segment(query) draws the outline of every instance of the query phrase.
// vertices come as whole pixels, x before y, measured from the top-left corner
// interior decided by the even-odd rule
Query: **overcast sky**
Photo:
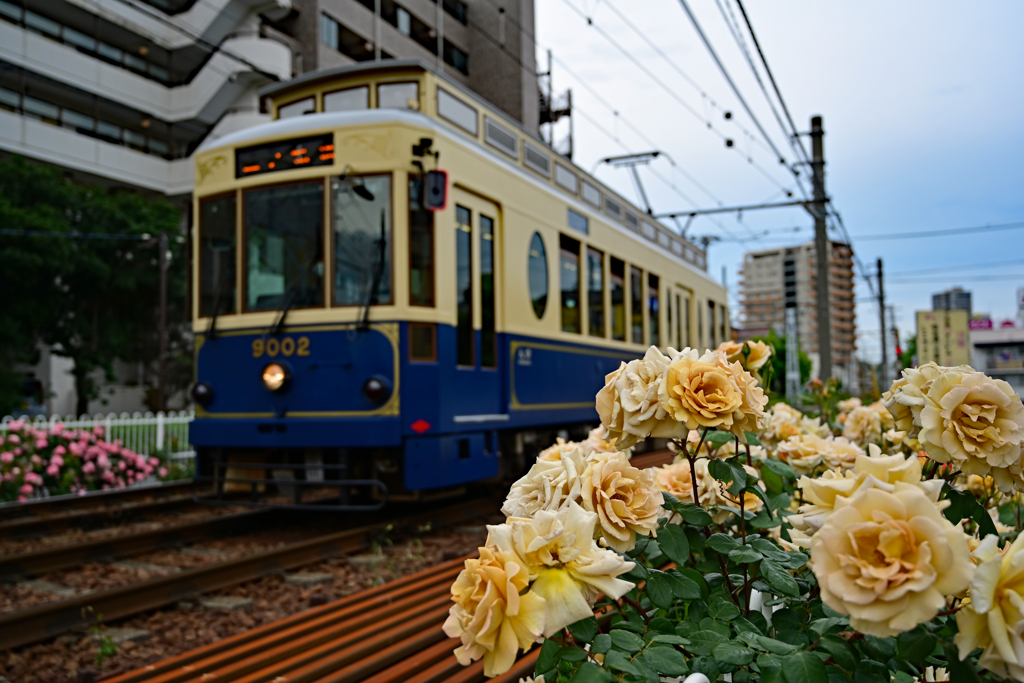
[[[989,312],[996,321],[1016,316],[1016,289],[1024,284],[1024,229],[902,240],[859,240],[863,236],[1024,222],[1024,3],[1008,0],[983,2],[746,0],[744,6],[798,130],[806,132],[813,114],[824,116],[827,189],[852,236],[854,252],[873,274],[877,257],[884,258],[887,296],[903,339],[913,333],[915,310],[930,309],[931,294],[959,284],[974,294],[974,312]],[[554,50],[554,90],[573,88],[576,162],[589,171],[602,156],[650,150],[652,142],[676,161],[658,160],[640,172],[655,212],[784,200],[783,188],[794,189],[794,178],[780,165],[721,74],[677,0],[537,0],[538,63],[545,69],[545,49]],[[735,312],[737,274],[744,252],[811,240],[813,222],[801,207],[725,215],[695,220],[688,234],[723,237],[709,248],[709,273],[720,279],[724,267]],[[795,157],[726,22],[744,22],[735,0],[687,0],[693,13],[749,106],[788,162]],[[857,322],[861,357],[874,361],[878,356],[878,312],[862,279],[858,283]],[[639,203],[627,170],[601,166],[595,175]],[[744,27],[743,38],[756,61],[754,48]],[[725,147],[723,136],[735,140],[732,150]],[[600,31],[624,47],[622,53]],[[631,56],[654,75],[645,74]]]

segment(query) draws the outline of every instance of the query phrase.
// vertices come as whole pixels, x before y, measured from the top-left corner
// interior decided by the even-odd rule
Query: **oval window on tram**
[[[528,268],[529,290],[533,309],[538,319],[542,318],[546,309],[548,294],[548,273],[545,248],[543,241],[539,233],[535,233],[532,238],[529,250]]]

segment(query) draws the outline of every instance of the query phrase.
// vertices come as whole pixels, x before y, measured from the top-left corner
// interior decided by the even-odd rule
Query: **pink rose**
[[[151,466],[155,467],[159,465],[159,459],[155,457],[150,457],[148,461],[150,466]]]
[[[21,443],[21,438],[16,434],[10,434],[7,439],[8,442],[12,444],[17,444]]]
[[[15,431],[19,431],[23,428],[25,424],[25,420],[14,420],[9,423],[10,430]]]
[[[48,441],[44,438],[38,438],[35,443],[36,448],[40,450],[48,447]]]
[[[122,460],[118,462],[118,469],[123,472],[127,469],[127,463],[123,460]]]
[[[61,434],[65,430],[65,426],[59,422],[53,425],[52,430],[53,434]]]
[[[48,475],[54,477],[58,476],[60,469],[58,465],[51,464],[46,471]]]
[[[166,478],[168,474],[168,470],[166,468],[162,467],[158,469],[158,473],[160,478]]]
[[[93,435],[97,436],[102,436],[104,432],[104,428],[98,425],[94,427],[92,431]]]
[[[21,468],[19,467],[13,467],[11,471],[12,475],[19,475],[21,472]]]
[[[33,488],[30,484],[25,484],[20,487],[19,491],[23,494],[28,495],[33,492]]]
[[[20,447],[16,447],[13,452],[16,456],[18,455],[22,455],[24,450]]]
[[[38,465],[42,463],[42,458],[37,454],[33,454],[30,459],[32,463]]]
[[[82,469],[83,473],[89,474],[95,471],[96,468],[94,463],[90,461],[83,464]]]
[[[54,455],[50,461],[51,466],[56,465],[54,466],[60,467],[64,465],[64,459],[59,455]]]
[[[14,454],[10,452],[4,452],[0,454],[0,463],[9,464],[13,462],[14,458]]]
[[[53,451],[54,455],[61,456],[67,453],[67,449],[62,445],[58,445]]]

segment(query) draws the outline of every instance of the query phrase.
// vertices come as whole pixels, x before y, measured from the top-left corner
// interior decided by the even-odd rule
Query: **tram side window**
[[[457,365],[473,367],[475,363],[474,348],[474,334],[472,316],[473,305],[472,298],[472,245],[471,210],[461,206],[456,206],[456,278],[457,290],[456,294],[457,312]]]
[[[332,202],[331,206],[334,259],[333,306],[361,306],[392,303],[391,248],[391,178],[387,175],[332,178]]]
[[[684,342],[684,326],[683,313],[681,305],[681,296],[679,293],[675,293],[676,329],[676,339],[679,349],[686,348],[689,344]]]
[[[560,273],[562,304],[562,330],[566,332],[581,333],[580,306],[580,271],[579,267],[580,251],[580,243],[561,234],[560,239]]]
[[[625,266],[624,262],[613,257],[610,261],[611,322],[611,331],[613,339],[622,341],[626,340],[625,299],[624,284]]]
[[[199,315],[202,317],[236,313],[236,234],[235,230],[236,198],[233,194],[200,200],[198,235],[200,242],[199,265]]]
[[[479,220],[480,244],[480,262],[481,322],[481,367],[495,368],[497,364],[496,338],[495,331],[495,300],[494,285],[495,279],[494,220],[481,214]]]
[[[708,303],[708,322],[707,322],[710,346],[713,347],[717,347],[718,343],[716,338],[715,323],[715,303],[709,300]]]
[[[410,305],[431,307],[435,306],[434,241],[434,212],[424,209],[421,204],[422,192],[422,177],[410,177],[409,184]]]
[[[377,94],[377,107],[381,109],[390,108],[419,110],[418,82],[403,82],[401,83],[387,83],[378,85]]]
[[[648,284],[649,288],[648,295],[650,341],[649,343],[654,346],[660,346],[659,311],[660,311],[659,292],[659,277],[650,273],[648,276]]]
[[[727,334],[726,330],[727,326],[727,312],[725,306],[719,306],[720,341],[724,343],[727,339]]]
[[[690,298],[689,296],[684,296],[683,301],[683,327],[684,337],[682,343],[683,348],[691,346],[691,321]]]
[[[633,343],[643,344],[643,336],[643,310],[644,306],[643,295],[643,280],[642,271],[635,267],[630,267],[631,325],[632,330],[631,339]]]
[[[285,307],[296,308],[318,307],[323,305],[323,200],[324,190],[322,180],[311,182],[293,183],[249,190],[243,194],[246,244],[246,280],[245,309],[249,311],[278,310]]]
[[[544,244],[540,234],[535,232],[532,238],[529,249],[528,266],[529,289],[532,306],[537,319],[542,319],[546,310],[548,292],[548,269]]]
[[[603,252],[588,247],[587,252],[588,276],[588,327],[590,336],[605,336],[604,291]]]

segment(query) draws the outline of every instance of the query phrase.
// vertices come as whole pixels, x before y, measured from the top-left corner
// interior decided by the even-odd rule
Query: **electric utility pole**
[[[166,232],[161,232],[158,241],[159,254],[158,258],[159,276],[159,309],[158,382],[158,391],[157,408],[161,411],[165,411],[165,373],[167,334],[167,301],[168,237]]]
[[[832,377],[832,351],[830,302],[830,248],[826,223],[826,200],[824,165],[822,116],[811,117],[812,161],[813,208],[811,212],[814,218],[815,226],[816,266],[816,302],[819,363],[819,377],[824,382]]]
[[[877,276],[879,289],[878,296],[878,303],[880,319],[881,363],[880,380],[883,387],[889,382],[892,371],[888,364],[888,332],[886,326],[886,313],[884,288],[883,265],[882,258],[877,258]]]

